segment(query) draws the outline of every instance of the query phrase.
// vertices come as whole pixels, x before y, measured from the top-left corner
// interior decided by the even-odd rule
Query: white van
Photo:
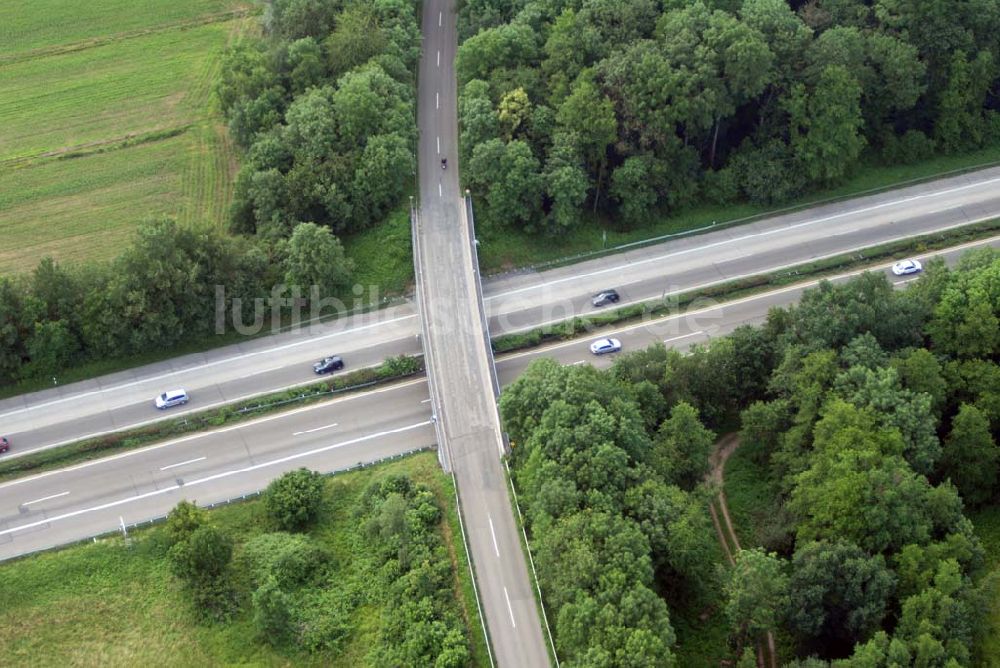
[[[164,409],[178,405],[182,405],[188,403],[188,395],[184,389],[175,389],[163,393],[157,396],[154,401],[156,408],[160,409]]]

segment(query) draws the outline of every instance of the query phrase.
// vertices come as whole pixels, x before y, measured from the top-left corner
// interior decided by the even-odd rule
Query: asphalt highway
[[[425,382],[421,379],[371,392],[354,395],[210,431],[201,432],[139,450],[0,484],[0,558],[7,558],[104,533],[121,526],[161,517],[184,498],[206,506],[259,490],[280,473],[303,466],[326,473],[341,470],[435,444]]]
[[[200,433],[112,457],[0,484],[0,560],[114,530],[123,520],[126,525],[162,516],[182,498],[208,504],[256,491],[281,472],[302,466],[330,472],[435,444],[427,384],[418,379],[212,431]],[[586,348],[591,340],[605,335],[621,339],[625,352],[661,342],[680,351],[729,332],[738,325],[763,322],[770,308],[797,302],[803,290],[814,285],[814,281],[702,308],[655,321],[599,330],[586,337],[508,355],[498,359],[499,380],[504,386],[517,378],[534,358],[551,357],[565,364],[590,363],[602,368],[612,365],[615,355],[593,357]],[[1000,249],[1000,237],[939,254],[952,264],[969,247],[989,245]],[[894,277],[885,272],[900,287],[916,277]]]
[[[604,288],[616,288],[622,296],[622,304],[650,299],[851,250],[1000,215],[1000,167],[769,218],[762,221],[675,240],[543,272],[523,271],[486,280],[483,288],[493,336],[564,319],[568,315],[593,312],[588,297]],[[389,355],[421,352],[415,304],[408,302],[388,308],[303,327],[196,354],[187,355],[86,381],[69,384],[0,401],[0,431],[14,443],[11,456],[105,432],[145,423],[164,417],[151,405],[154,395],[181,386],[192,396],[188,406],[170,411],[175,415],[316,380],[310,363],[329,354],[343,354],[349,369],[377,363]]]

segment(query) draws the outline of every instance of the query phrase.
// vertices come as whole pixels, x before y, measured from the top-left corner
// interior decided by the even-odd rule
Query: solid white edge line
[[[368,324],[307,339],[275,347],[229,357],[168,372],[160,375],[59,398],[44,403],[27,406],[0,414],[0,420],[23,412],[41,409],[70,401],[76,401],[92,396],[121,390],[147,383],[159,382],[169,377],[195,370],[200,370],[256,356],[266,355],[339,336],[352,334],[372,328],[409,319],[416,318],[417,313]],[[392,341],[410,337],[408,335]]]
[[[206,455],[201,457],[197,458],[161,467],[159,471],[163,471],[182,466],[189,464],[195,463],[207,459]]]
[[[18,457],[98,437],[111,433],[116,433],[126,429],[138,428],[170,419],[191,415],[218,407],[249,400],[262,396],[260,391],[243,395],[189,408],[183,411],[171,413],[169,417],[158,417],[139,422],[120,425],[110,429],[74,437],[63,441],[47,444],[19,452],[15,455]],[[301,387],[305,387],[321,381],[314,378],[267,390],[266,394],[276,393]],[[381,363],[359,367],[359,369],[368,369],[378,367]]]
[[[423,377],[406,382],[392,385],[382,388],[353,394],[328,401],[320,402],[289,411],[266,416],[253,420],[210,431],[196,432],[189,435],[103,458],[88,461],[73,466],[44,472],[28,477],[14,479],[0,484],[0,489],[34,481],[57,474],[71,472],[133,456],[139,455],[180,443],[223,433],[247,427],[251,427],[267,422],[297,415],[300,413],[341,403],[408,387],[427,382]]]
[[[429,425],[432,423],[428,420],[403,427],[360,437],[343,442],[330,445],[249,466],[213,474],[207,477],[185,482],[183,486],[177,484],[90,507],[76,510],[11,528],[0,530],[0,536],[6,535],[86,514],[165,494],[181,488],[185,489],[242,473],[248,473],[263,468],[281,464],[361,442],[408,431]]]
[[[859,214],[901,203],[905,203],[929,197],[948,194],[972,187],[988,185],[1000,181],[1000,177],[985,181],[969,184],[934,194],[918,195],[861,209],[844,212],[773,229],[723,240],[648,258],[638,259],[628,263],[629,268],[637,266],[661,261],[730,244],[738,244],[750,239],[765,237],[821,223],[840,217]],[[609,273],[621,272],[622,266],[614,266],[582,274],[575,274],[543,283],[515,289],[486,299],[507,296],[541,288]],[[925,234],[930,234],[996,218],[996,214],[977,219],[963,221],[950,226],[933,230]],[[872,246],[868,244],[864,246],[841,250],[831,256],[850,252]],[[773,267],[760,271],[774,271],[783,267]],[[888,243],[897,239],[891,239],[879,243]],[[911,235],[896,238],[907,238]]]
[[[771,295],[780,294],[787,291],[794,290],[818,284],[822,280],[835,280],[859,274],[870,270],[890,268],[892,263],[887,263],[883,265],[874,265],[865,269],[831,276],[821,279],[792,285],[776,290],[754,295],[738,300],[723,303],[727,305],[736,305]],[[115,386],[106,390],[100,390],[64,398],[43,404],[23,408],[0,415],[0,418],[29,410],[33,410],[65,401],[74,400],[106,391],[111,391],[147,381],[137,381],[125,385]],[[110,429],[43,446],[19,454],[28,454],[100,436],[117,431],[120,429]],[[944,253],[953,253],[970,247],[986,245],[1000,238],[1000,237],[990,237],[948,248],[940,249],[931,253],[922,254],[926,256],[935,256]],[[541,354],[547,351],[556,349],[570,345],[574,345],[579,342],[574,339],[569,341],[510,355],[502,356],[502,359],[516,359],[524,356]],[[669,316],[630,327],[614,330],[618,332],[624,332],[641,327],[646,324],[663,322],[673,318],[678,318],[690,315],[697,315],[717,309],[720,305],[708,308]],[[241,401],[251,398],[257,394],[249,394],[243,396],[225,400],[198,407],[180,415],[206,410],[230,403]],[[312,380],[299,382],[289,385],[269,390],[269,392],[278,392],[311,384]],[[155,418],[149,420],[129,425],[129,428],[139,428],[166,418]],[[39,476],[28,478],[23,478],[5,483],[0,483],[0,488],[17,483],[35,479]],[[384,390],[375,390],[368,392],[362,393],[334,401],[345,400]],[[383,322],[384,324],[415,317],[415,315],[410,315]],[[61,469],[38,475],[42,476],[66,470],[75,470],[73,469]],[[140,449],[119,456],[141,453],[146,449]],[[360,330],[356,329],[336,333],[342,334]],[[159,447],[173,443],[172,441],[152,447]],[[380,324],[376,323],[358,329],[364,329]],[[88,464],[99,463],[104,459],[92,461]],[[250,353],[239,357],[254,355],[260,353]],[[516,329],[505,333],[516,333]],[[634,303],[637,303],[650,300],[640,300]],[[177,371],[166,375],[174,375]],[[586,363],[581,360],[578,364]],[[991,218],[984,218],[980,220],[987,220]],[[726,279],[730,281],[739,279]],[[209,434],[218,432],[205,432]],[[916,280],[916,278],[907,280]],[[209,366],[216,363],[210,363]],[[282,414],[288,415],[293,413]],[[976,222],[972,221],[968,224]]]
[[[66,492],[59,493],[25,502],[19,505],[26,506],[43,502],[49,500],[62,497],[70,494],[70,491],[64,491]]]
[[[863,269],[796,284],[792,284],[786,287],[750,296],[734,301],[729,301],[699,310],[665,316],[665,317],[631,326],[614,330],[618,333],[631,331],[649,324],[659,323],[691,315],[698,315],[712,311],[726,305],[737,305],[766,297],[813,286],[824,280],[837,280],[857,275],[867,271],[890,268],[892,263],[878,264]],[[576,338],[572,340],[508,355],[498,356],[498,359],[516,359],[527,356],[543,354],[548,351],[580,343]],[[996,236],[964,243],[957,246],[946,248],[923,254],[923,256],[936,256],[946,253],[958,252],[967,248],[986,245],[1000,239],[1000,236]],[[117,431],[119,429],[113,429],[82,436],[22,452],[22,454],[29,454],[99,436]],[[252,398],[257,395],[246,395],[239,397],[197,407],[187,412],[191,413],[198,411],[206,410],[219,406]],[[306,381],[272,389],[271,392],[278,392],[310,384],[314,381]],[[129,428],[139,428],[166,418],[156,418],[142,422],[129,425]],[[342,401],[386,390],[390,387],[349,396],[334,401]],[[0,483],[0,488],[21,482],[35,479],[39,476],[29,478],[23,478],[5,483]],[[146,449],[132,451],[119,456],[126,456],[142,452]],[[25,408],[0,416],[2,418],[10,414],[23,411],[29,408]],[[93,462],[82,464],[84,466],[105,461],[101,459]],[[42,476],[64,470],[63,469],[38,475]],[[159,447],[173,443],[172,441],[152,447]],[[515,329],[504,333],[515,333]],[[641,303],[648,300],[641,300],[634,303]],[[415,316],[406,316],[397,320]],[[586,363],[582,359],[578,364]],[[907,280],[915,280],[919,277]],[[295,412],[284,414],[289,415]]]
[[[376,327],[415,318],[418,314],[411,314],[348,329],[275,347],[224,358],[210,362],[165,373],[160,375],[89,391],[70,395],[38,404],[26,406],[0,414],[0,419],[6,418],[25,412],[37,410],[70,401],[77,401],[96,395],[113,392],[148,383],[159,382],[166,378],[189,372],[195,369],[201,370],[215,366],[241,360],[260,355],[268,354],[343,335],[348,335]],[[518,289],[494,295],[484,296],[484,301],[499,299],[513,294],[543,287],[571,279],[559,279],[559,280]],[[962,222],[936,231],[942,231],[997,218],[996,214]],[[739,280],[753,274],[747,274],[725,279],[717,282],[687,288],[683,291],[695,290],[731,280]],[[509,334],[545,326],[557,321],[550,321],[512,330],[504,333]],[[619,267],[586,274],[573,276],[572,280],[590,276],[612,270],[621,270]],[[764,269],[754,273],[760,273],[764,271],[776,271],[802,263],[798,263]],[[854,252],[859,248],[853,248],[839,251],[831,256]],[[671,257],[676,254],[669,254],[656,258],[651,258],[639,262],[651,261]],[[619,304],[619,308],[649,300],[647,299]],[[986,239],[956,247],[961,248],[992,240]],[[76,441],[80,439],[71,440],[45,446],[52,447]],[[274,390],[279,391],[307,383],[303,382]],[[908,237],[904,236],[888,240],[882,243],[887,243]],[[98,436],[109,432],[99,432],[88,437]],[[488,317],[498,317],[504,314],[493,314]],[[991,183],[999,179],[993,179],[982,183]],[[821,256],[810,260],[822,259],[827,256]],[[700,246],[703,249],[711,246]],[[923,196],[908,199],[917,199]],[[941,249],[942,252],[950,249]],[[439,194],[441,187],[439,183]]]
[[[679,289],[670,294],[681,294],[719,285],[725,283],[740,280],[762,274],[781,270],[801,265],[808,262],[802,261],[774,267],[764,270],[733,276],[718,280]],[[1000,236],[994,236],[922,254],[925,257],[932,257],[945,253],[955,252],[966,248],[985,245],[1000,240]],[[499,332],[498,335],[514,334],[563,322],[568,318],[557,318],[551,320]],[[811,258],[807,261],[811,262],[865,249],[871,246],[863,246]],[[621,308],[656,301],[656,299],[647,297],[619,303],[614,308]],[[891,267],[892,263],[874,265],[845,275],[852,275],[879,269],[887,269]],[[994,219],[999,216],[988,216],[945,228],[941,231]],[[909,238],[906,235],[887,240],[881,243],[891,243]],[[498,318],[508,313],[502,312],[489,317]],[[501,297],[508,293],[494,296]],[[587,317],[585,314],[578,317]]]
[[[70,401],[76,401],[92,396],[124,389],[138,385],[148,383],[158,382],[164,379],[196,369],[200,370],[260,355],[269,354],[342,335],[352,334],[372,328],[417,317],[417,313],[368,324],[324,335],[275,347],[224,358],[147,378],[71,395],[39,404],[27,406],[9,411],[0,415],[0,419],[26,412],[40,409]],[[893,204],[901,203],[938,196],[981,185],[987,185],[1000,181],[1000,177],[938,192],[905,198],[866,209],[857,210],[798,224],[797,227],[824,221],[851,213],[862,213],[873,208],[878,208]],[[499,299],[514,294],[544,287],[569,280],[577,280],[610,271],[620,271],[621,267],[615,267],[598,271],[525,287],[494,295],[484,296],[484,301]],[[637,261],[629,265],[645,263],[664,259],[685,253],[689,253],[695,250],[709,248],[725,243],[736,242],[764,234],[764,232],[728,240],[707,246],[700,246],[696,248]],[[938,232],[996,218],[996,214],[966,221],[934,231]],[[776,271],[792,265],[768,268],[760,271]],[[839,250],[836,254],[851,253],[859,248]],[[529,326],[527,329],[543,326],[547,323]],[[724,280],[739,280],[743,275]],[[903,236],[883,243],[886,243],[907,237]],[[516,333],[521,330],[513,330],[505,333]],[[619,306],[626,306],[636,302],[630,302]],[[794,227],[788,228],[780,228],[780,230],[793,229]],[[489,317],[496,317],[502,314],[497,314]]]
[[[700,315],[724,308],[743,304],[792,291],[808,289],[824,281],[842,280],[867,272],[890,267],[892,263],[885,263],[871,266],[861,269],[788,285],[777,289],[759,293],[735,300],[722,302],[700,309],[678,313],[624,327],[616,328],[612,325],[612,329],[607,331],[608,335],[628,332],[645,327],[687,317]],[[549,351],[580,344],[591,336],[576,338],[542,347],[538,347],[520,352],[496,356],[498,362],[536,355],[541,355]],[[923,255],[932,257],[959,252],[969,247],[982,246],[1000,240],[1000,235],[937,250]]]

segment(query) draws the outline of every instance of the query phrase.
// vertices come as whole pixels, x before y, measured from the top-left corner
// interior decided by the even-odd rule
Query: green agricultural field
[[[245,9],[248,3],[231,0],[91,0],[87,3],[76,0],[5,0],[0,6],[0,63],[33,51],[78,48],[81,44],[118,38],[140,31],[160,30],[170,26],[189,24],[201,18]]]
[[[29,270],[46,254],[67,261],[80,261],[117,254],[126,242],[122,229],[144,218],[167,216],[188,222],[221,220],[230,188],[224,160],[228,148],[221,144],[221,135],[208,127],[197,126],[178,135],[124,149],[92,154],[85,157],[42,161],[30,168],[0,171],[0,265],[6,268]]]
[[[0,255],[4,273],[30,270],[43,255],[74,261],[111,258],[127,241],[136,224],[145,218],[171,216],[186,224],[221,226],[236,163],[219,118],[212,110],[211,91],[219,70],[221,53],[228,43],[255,25],[251,3],[230,0],[96,0],[86,3],[64,0],[16,0],[0,3],[0,180]]]
[[[375,591],[365,603],[354,608],[347,625],[350,630],[337,649],[311,654],[291,646],[273,648],[259,640],[248,603],[249,593],[240,588],[246,573],[232,573],[241,605],[234,617],[221,623],[204,620],[195,612],[189,591],[171,573],[165,551],[162,526],[133,532],[130,546],[117,537],[32,556],[0,566],[0,666],[110,665],[165,666],[252,665],[257,666],[366,666],[371,647],[379,641],[379,626],[385,600]],[[322,514],[309,536],[330,556],[330,580],[346,587],[359,578],[373,577],[367,566],[366,540],[354,514],[358,498],[371,480],[390,475],[406,475],[431,489],[445,514],[439,527],[455,571],[454,610],[464,617],[473,655],[470,665],[488,664],[454,508],[454,492],[450,478],[439,470],[434,453],[425,452],[383,465],[327,478]],[[211,511],[208,521],[234,539],[237,554],[247,540],[271,529],[259,499]]]

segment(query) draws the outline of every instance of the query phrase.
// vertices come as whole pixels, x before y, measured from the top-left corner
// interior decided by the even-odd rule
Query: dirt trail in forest
[[[726,435],[717,442],[709,458],[710,468],[705,481],[715,486],[718,491],[716,499],[708,505],[719,542],[730,565],[734,565],[734,556],[741,548],[730,517],[724,489],[724,469],[727,460],[740,445],[739,433],[732,433]],[[777,662],[774,638],[772,632],[766,632],[765,642],[759,642],[757,650],[757,663],[760,668],[777,668]]]

